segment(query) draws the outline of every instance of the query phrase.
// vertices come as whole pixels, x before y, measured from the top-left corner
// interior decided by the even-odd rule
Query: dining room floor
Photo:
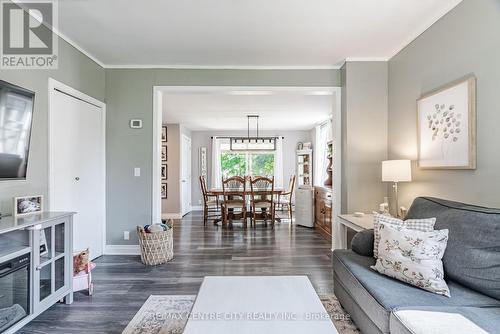
[[[73,305],[56,304],[17,333],[121,333],[128,323],[150,295],[196,295],[204,276],[256,275],[307,275],[318,294],[333,294],[333,275],[331,261],[330,243],[313,229],[289,224],[289,219],[275,225],[275,229],[258,224],[256,228],[244,228],[238,223],[231,229],[224,229],[211,223],[204,227],[201,212],[195,211],[174,223],[174,259],[167,264],[154,267],[147,267],[142,264],[139,256],[103,256],[95,260],[97,266],[93,273],[95,291],[92,297],[83,292],[75,293]]]

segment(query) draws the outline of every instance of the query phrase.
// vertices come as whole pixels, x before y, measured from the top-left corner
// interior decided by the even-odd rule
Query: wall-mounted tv
[[[0,80],[0,180],[9,180],[26,179],[32,126],[35,93],[21,87]]]

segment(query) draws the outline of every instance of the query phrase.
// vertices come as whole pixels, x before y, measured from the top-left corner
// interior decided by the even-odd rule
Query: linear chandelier
[[[230,151],[265,151],[276,150],[276,137],[259,137],[259,115],[247,115],[247,137],[230,137]],[[256,121],[256,125],[255,136],[250,136],[250,121],[251,119]]]

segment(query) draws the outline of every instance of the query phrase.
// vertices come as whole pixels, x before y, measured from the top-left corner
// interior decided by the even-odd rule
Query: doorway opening
[[[224,149],[223,137],[241,136],[241,132],[246,132],[246,116],[253,113],[255,106],[243,105],[239,109],[230,104],[238,98],[245,100],[265,100],[272,104],[280,99],[287,98],[291,101],[288,108],[283,109],[262,108],[258,113],[264,125],[263,134],[281,137],[281,132],[304,131],[304,123],[309,124],[308,130],[318,127],[327,120],[331,125],[329,138],[333,138],[333,192],[334,200],[331,220],[341,213],[341,98],[340,87],[285,87],[275,86],[271,87],[225,86],[154,86],[153,91],[153,150],[154,154],[153,161],[152,214],[153,222],[159,222],[161,218],[180,218],[186,213],[182,195],[182,148],[171,147],[170,141],[172,136],[182,141],[183,135],[192,138],[191,163],[191,209],[200,209],[202,203],[194,191],[198,189],[198,176],[205,172],[209,187],[216,187],[217,176],[213,172],[219,169],[222,179],[224,170],[228,175],[235,170],[245,171],[245,175],[250,175],[249,169],[261,167],[256,173],[261,174],[270,168],[275,174],[277,161],[291,160],[291,169],[279,164],[277,169],[284,170],[282,184],[286,188],[289,175],[296,173],[296,144],[309,139],[299,138],[294,142],[293,147],[283,151],[284,157],[277,158],[276,154],[254,154],[250,152],[231,152]],[[293,111],[294,106],[306,101],[314,100],[314,96],[319,101],[328,101],[328,111],[319,118],[314,109],[303,108],[302,114]],[[219,106],[202,114],[192,115],[191,110],[196,109],[206,111],[208,106],[222,99],[229,101],[227,106]],[[225,163],[218,168],[209,168],[216,164],[214,157],[215,150],[219,150],[220,156],[217,161]],[[183,104],[187,100],[194,104],[198,103],[198,108],[184,109]],[[168,169],[167,187],[163,186],[162,171]],[[163,167],[162,155],[167,145],[167,168]],[[168,136],[167,144],[161,140],[164,125]],[[215,141],[209,133],[220,139],[220,145],[214,145]],[[196,119],[204,123],[203,127],[190,121]],[[168,189],[167,198],[162,198],[164,188]],[[336,248],[339,241],[332,240],[332,248]],[[200,135],[208,142],[200,144]],[[173,186],[180,190],[176,193],[170,188]],[[208,171],[203,169],[204,164],[208,164]],[[265,127],[265,122],[275,127]],[[165,213],[165,203],[170,206]],[[244,131],[237,126],[244,124]],[[239,159],[241,163],[234,164]]]

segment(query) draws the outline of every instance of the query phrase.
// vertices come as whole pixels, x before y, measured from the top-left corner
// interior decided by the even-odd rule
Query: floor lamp
[[[400,216],[399,211],[398,186],[398,182],[409,182],[412,180],[411,173],[411,160],[388,160],[382,162],[382,182],[394,182],[393,186],[395,194],[396,208],[396,216],[399,217]]]

